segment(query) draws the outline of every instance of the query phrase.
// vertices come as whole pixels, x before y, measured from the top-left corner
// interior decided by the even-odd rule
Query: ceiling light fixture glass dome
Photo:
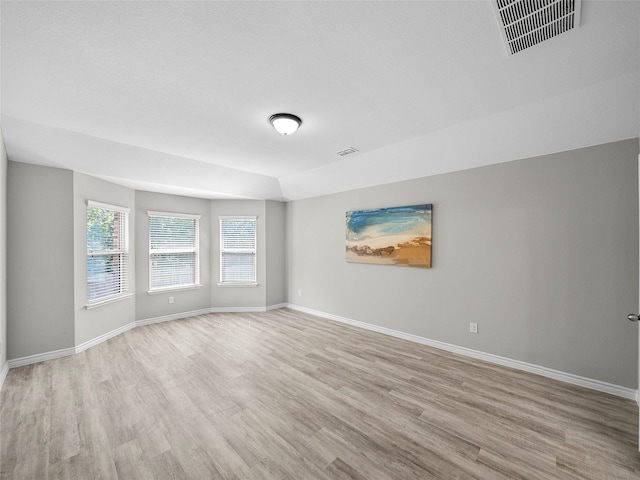
[[[284,113],[273,114],[269,119],[269,121],[277,132],[283,135],[290,135],[296,132],[301,125],[302,121],[298,116],[292,114]]]

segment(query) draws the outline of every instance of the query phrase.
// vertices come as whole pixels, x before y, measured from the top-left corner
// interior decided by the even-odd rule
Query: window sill
[[[107,299],[91,303],[85,304],[85,309],[89,310],[98,307],[108,304],[114,303],[134,296],[136,294],[133,292],[113,297]]]
[[[257,283],[218,283],[218,287],[257,287],[260,285]]]
[[[147,295],[154,295],[166,293],[171,292],[181,291],[194,290],[201,288],[202,287],[201,283],[196,285],[191,285],[171,287],[161,289],[149,290]]]

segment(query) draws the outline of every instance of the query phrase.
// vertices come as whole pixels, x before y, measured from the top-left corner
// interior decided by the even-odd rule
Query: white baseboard
[[[633,389],[552,369],[546,367],[504,357],[434,340],[355,320],[292,304],[287,304],[288,308],[342,323],[388,335],[466,356],[551,378],[572,384],[611,394],[617,396],[637,401],[640,407],[640,392]]]
[[[136,322],[131,322],[127,324],[97,337],[81,344],[75,347],[75,354],[79,353],[89,348],[99,344],[131,329],[136,327]]]
[[[177,320],[194,316],[206,314],[211,313],[211,309],[207,308],[208,309],[204,309],[193,311],[173,314],[141,320],[137,320],[135,323],[136,327],[169,321],[173,320]]]
[[[263,312],[280,308],[285,308],[288,304],[283,303],[265,307],[215,307],[145,319],[129,323],[123,326],[94,338],[75,347],[17,358],[8,361],[0,374],[0,389],[9,369],[76,354],[136,327],[158,323],[212,313],[232,313],[255,312]]]
[[[284,303],[274,305],[265,307],[215,307],[194,311],[180,313],[158,317],[135,321],[137,327],[140,326],[180,319],[211,313],[246,313],[263,312],[280,308],[284,308],[288,305]]]
[[[247,313],[264,312],[268,309],[265,307],[213,307],[208,311],[211,313]]]
[[[260,312],[264,312],[287,307],[288,303],[280,303],[278,304],[271,305],[264,307],[212,307],[210,310],[211,313],[243,313]]]
[[[278,309],[285,308],[289,305],[286,303],[281,303],[272,305],[266,307],[266,311],[276,310]]]
[[[7,374],[9,370],[9,366],[8,362],[5,362],[0,373],[0,391],[6,378]]]
[[[8,360],[8,364],[9,368],[14,368],[22,366],[29,365],[45,361],[63,357],[72,355],[76,354],[75,347],[71,347],[54,351],[22,357],[16,359]]]
[[[10,360],[7,363],[9,368],[13,368],[33,364],[66,356],[77,354],[87,349],[103,342],[133,328],[137,325],[134,321],[125,325],[76,346],[76,347],[64,349],[32,355]]]
[[[125,325],[97,337],[81,344],[75,347],[32,355],[10,360],[7,363],[9,368],[14,368],[33,364],[66,356],[74,355],[103,342],[135,327],[136,325],[134,321]]]

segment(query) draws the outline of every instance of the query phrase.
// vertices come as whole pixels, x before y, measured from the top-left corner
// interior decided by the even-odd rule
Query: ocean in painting
[[[432,220],[432,204],[353,211],[346,213],[346,258],[348,262],[411,266],[427,268],[431,268]]]

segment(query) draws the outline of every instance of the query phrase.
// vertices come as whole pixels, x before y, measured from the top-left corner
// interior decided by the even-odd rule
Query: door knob
[[[627,317],[628,320],[634,322],[636,322],[640,320],[640,315],[636,314],[628,314]]]

